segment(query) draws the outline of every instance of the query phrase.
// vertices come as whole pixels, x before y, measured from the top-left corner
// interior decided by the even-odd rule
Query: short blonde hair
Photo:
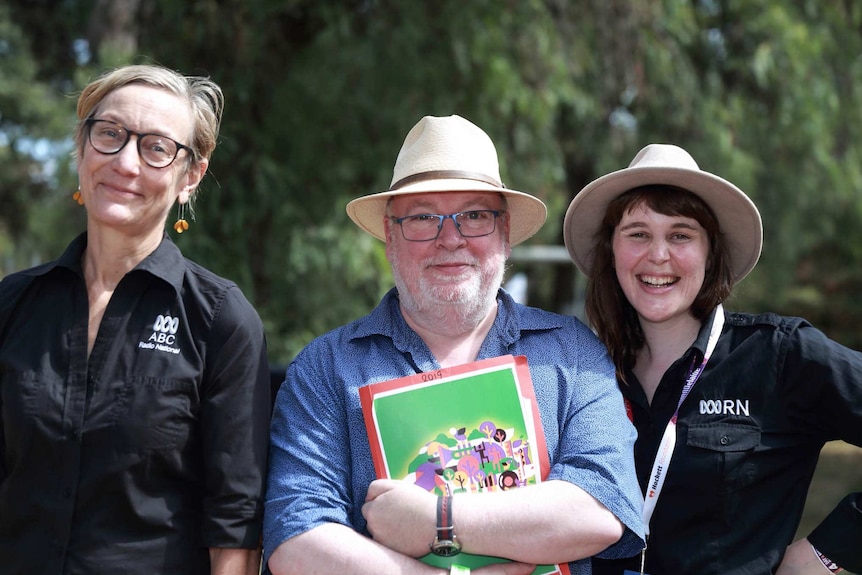
[[[224,105],[224,98],[221,88],[208,78],[195,76],[186,76],[158,65],[130,65],[107,72],[86,86],[79,96],[77,107],[78,124],[75,133],[76,150],[79,157],[83,152],[86,125],[85,121],[93,115],[95,110],[108,94],[120,88],[134,84],[140,84],[165,90],[187,101],[194,120],[192,139],[188,146],[192,149],[195,163],[205,159],[209,159],[216,146]]]

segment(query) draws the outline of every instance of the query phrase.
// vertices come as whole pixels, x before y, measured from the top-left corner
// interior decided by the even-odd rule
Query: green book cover
[[[437,495],[459,495],[521,488],[540,483],[549,471],[547,450],[526,358],[508,355],[377,383],[360,388],[359,392],[377,477],[408,480]],[[443,568],[455,563],[472,568],[508,560],[501,558],[464,554],[446,558],[429,553],[421,561]],[[537,567],[533,574],[569,574],[568,565],[546,565]]]

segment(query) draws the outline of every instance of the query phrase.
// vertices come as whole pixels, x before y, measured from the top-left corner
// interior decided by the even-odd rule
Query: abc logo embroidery
[[[749,400],[731,399],[716,399],[712,400],[700,400],[699,407],[699,411],[701,415],[730,415],[750,417],[750,411]]]
[[[166,352],[174,354],[180,354],[180,348],[174,347],[176,343],[176,334],[179,328],[180,322],[180,318],[163,315],[158,315],[152,325],[152,332],[147,341],[140,341],[138,347],[142,349],[148,349]]]
[[[166,316],[158,315],[154,324],[153,328],[155,332],[159,332],[167,334],[175,335],[179,326],[179,318],[173,318],[170,316]]]

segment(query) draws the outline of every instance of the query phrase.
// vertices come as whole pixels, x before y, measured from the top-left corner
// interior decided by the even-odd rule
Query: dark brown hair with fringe
[[[677,187],[664,185],[648,185],[627,191],[610,202],[602,222],[594,238],[593,249],[594,258],[592,272],[587,286],[585,307],[588,320],[608,349],[615,366],[618,379],[625,384],[625,370],[633,367],[638,352],[644,344],[644,337],[636,311],[626,298],[621,288],[614,268],[613,235],[623,216],[642,205],[658,213],[669,216],[681,216],[694,219],[705,229],[710,245],[703,284],[690,309],[691,315],[702,322],[706,319],[715,307],[730,295],[733,285],[733,279],[728,249],[716,217],[708,205],[694,193]]]

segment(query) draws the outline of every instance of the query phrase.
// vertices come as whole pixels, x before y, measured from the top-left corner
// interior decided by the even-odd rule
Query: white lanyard
[[[682,391],[677,407],[663,434],[650,476],[645,497],[642,516],[647,538],[649,535],[649,523],[664,482],[676,442],[676,425],[680,407],[703,371],[714,349],[721,334],[724,322],[724,315],[723,308],[720,303],[715,310],[714,318],[703,359],[700,365],[690,372]]]

